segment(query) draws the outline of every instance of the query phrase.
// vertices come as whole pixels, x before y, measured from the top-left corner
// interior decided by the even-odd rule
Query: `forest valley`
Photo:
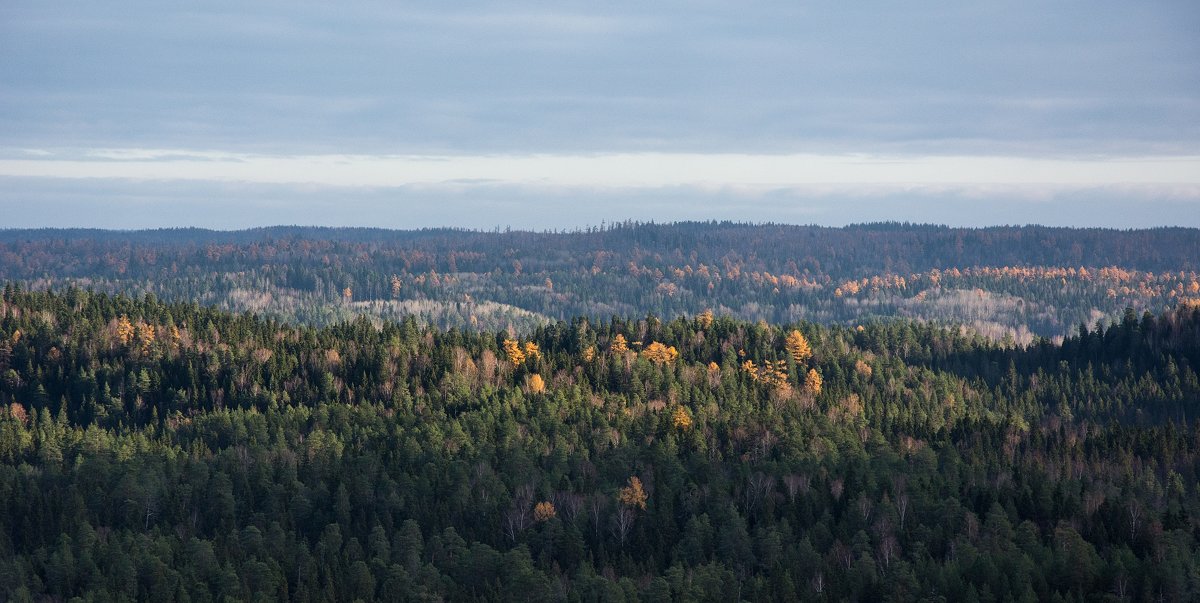
[[[1185,601],[1200,598],[1200,304],[1178,299],[1158,312],[1124,311],[1055,340],[1001,341],[970,330],[905,319],[870,318],[824,325],[805,321],[750,322],[717,309],[673,317],[543,320],[525,330],[448,328],[376,317],[316,324],[136,295],[9,284],[0,303],[0,597],[9,600],[336,600],[731,601],[790,600],[1001,601]],[[1011,279],[1061,289],[1068,274],[1034,272],[1029,276],[962,272],[942,279]],[[1166,283],[1133,272],[1129,283]],[[842,297],[863,295],[842,282]],[[172,265],[166,252],[149,265]],[[719,288],[734,277],[723,266]],[[407,272],[400,291],[415,285]]]

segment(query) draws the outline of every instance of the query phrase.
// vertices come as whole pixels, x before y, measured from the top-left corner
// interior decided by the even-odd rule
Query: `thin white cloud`
[[[176,180],[266,184],[305,184],[340,187],[448,186],[458,189],[479,185],[511,185],[551,189],[648,189],[670,187],[689,187],[706,190],[755,191],[782,189],[937,192],[948,187],[958,190],[1010,191],[1117,186],[1160,187],[1172,197],[1200,197],[1200,156],[1176,156],[1105,158],[1035,158],[992,156],[895,156],[856,154],[730,154],[650,153],[486,155],[317,155],[285,156],[159,149],[99,149],[31,158],[27,155],[0,160],[0,176],[79,179],[92,178],[156,181]]]

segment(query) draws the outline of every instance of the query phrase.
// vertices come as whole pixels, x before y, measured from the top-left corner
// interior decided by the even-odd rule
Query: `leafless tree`
[[[756,510],[760,507],[764,498],[774,486],[775,478],[760,472],[756,472],[748,478],[744,496],[746,500],[746,509],[751,511]]]
[[[979,520],[977,515],[973,512],[967,511],[964,517],[964,530],[969,539],[973,542],[977,540],[979,531]]]
[[[560,511],[567,522],[573,522],[584,504],[584,497],[577,493],[566,491],[555,492],[552,498],[556,509]]]
[[[789,502],[794,503],[798,494],[806,494],[809,490],[811,482],[809,476],[804,474],[790,474],[782,478],[789,497]]]
[[[1113,586],[1113,593],[1117,595],[1118,598],[1124,600],[1128,595],[1129,579],[1127,575],[1123,570],[1115,576]]]
[[[1084,506],[1086,515],[1091,516],[1102,506],[1106,499],[1105,493],[1100,489],[1098,485],[1093,485],[1084,496]]]
[[[532,521],[531,511],[533,502],[534,488],[532,484],[525,484],[518,488],[515,493],[509,509],[505,512],[503,526],[506,536],[514,543],[517,539],[518,535],[530,525]]]
[[[157,514],[159,506],[157,493],[150,489],[146,489],[143,494],[140,503],[144,511],[144,529],[148,530],[151,519]]]
[[[903,531],[905,521],[909,507],[909,495],[905,492],[901,492],[896,495],[896,507],[899,523],[900,530]]]
[[[604,510],[607,505],[607,498],[597,494],[591,497],[589,505],[589,513],[595,535],[598,537],[602,535],[602,522]]]
[[[613,533],[617,538],[622,547],[633,527],[636,517],[636,511],[629,507],[622,505],[615,514],[613,520]]]
[[[873,501],[869,497],[865,491],[860,496],[857,502],[857,505],[863,517],[864,523],[869,523],[871,515],[873,511],[874,505]]]
[[[899,549],[898,540],[890,533],[885,535],[881,538],[878,546],[881,563],[885,569],[889,568],[891,559],[895,556]]]
[[[772,449],[778,441],[778,437],[768,430],[764,430],[757,439],[754,451],[756,458],[762,459],[767,457]]]
[[[528,509],[519,508],[514,505],[505,512],[503,527],[506,535],[510,541],[515,542],[520,533],[526,529],[530,522],[530,515]]]
[[[849,571],[853,562],[853,550],[848,546],[839,540],[836,540],[830,550],[830,554],[835,562],[844,566],[845,570]]]
[[[1131,521],[1130,532],[1130,539],[1133,540],[1136,536],[1141,519],[1144,512],[1144,508],[1141,502],[1135,498],[1131,498],[1127,505],[1127,510]]]
[[[818,572],[811,580],[811,587],[815,593],[819,594],[823,593],[825,584],[824,577],[823,573]]]
[[[830,483],[830,492],[836,501],[840,499],[844,491],[844,487],[845,483],[843,478],[835,478]]]
[[[471,480],[474,491],[480,502],[486,505],[490,500],[491,496],[491,491],[487,484],[487,479],[492,473],[492,469],[490,465],[483,461],[478,461],[473,468]]]

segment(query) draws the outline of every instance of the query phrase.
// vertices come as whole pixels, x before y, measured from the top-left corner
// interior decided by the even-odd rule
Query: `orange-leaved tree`
[[[628,351],[627,340],[623,335],[618,333],[613,340],[610,346],[610,351],[615,354],[623,354]]]
[[[630,508],[635,508],[644,510],[646,508],[647,496],[643,488],[641,480],[636,476],[631,476],[628,481],[628,485],[620,489],[618,496],[619,502],[623,505]]]
[[[785,344],[788,351],[797,365],[802,365],[813,355],[809,344],[807,340],[799,330],[792,330],[786,338]]]
[[[133,338],[135,329],[133,325],[126,316],[122,316],[117,320],[116,335],[123,345],[129,345]]]
[[[680,430],[687,430],[693,425],[693,421],[686,408],[679,406],[675,411],[673,415],[673,425]]]
[[[545,390],[545,383],[543,378],[538,374],[533,374],[528,377],[527,382],[528,389],[530,393],[543,393]]]
[[[641,352],[641,356],[646,359],[655,364],[668,364],[674,361],[678,358],[678,350],[673,346],[669,347],[659,342],[654,341]]]
[[[820,394],[823,382],[820,374],[814,369],[810,369],[806,376],[804,386],[806,391],[815,396]]]
[[[504,350],[511,364],[515,367],[520,365],[525,360],[526,355],[516,340],[505,339],[503,343]]]
[[[547,521],[556,516],[556,510],[553,504],[547,500],[537,503],[534,509],[534,518],[535,522],[540,523]]]
[[[524,344],[524,355],[526,359],[540,359],[541,357],[539,345],[531,341]]]

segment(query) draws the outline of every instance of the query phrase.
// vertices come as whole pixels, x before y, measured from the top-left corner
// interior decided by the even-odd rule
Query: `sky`
[[[357,226],[567,229],[623,220],[726,220],[828,224],[891,220],[974,226],[1033,223],[1124,228],[1175,225],[1200,227],[1200,22],[1200,2],[705,2],[286,2],[6,1],[0,4],[0,227],[83,226],[109,228],[188,226],[229,229],[278,224]]]

